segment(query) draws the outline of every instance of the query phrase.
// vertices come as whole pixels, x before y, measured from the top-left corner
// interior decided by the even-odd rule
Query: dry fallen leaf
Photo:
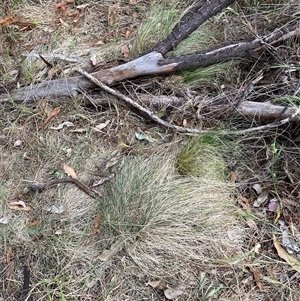
[[[66,210],[65,206],[62,205],[58,207],[56,205],[52,205],[48,207],[47,210],[49,212],[57,214],[60,214],[66,211]]]
[[[242,206],[243,209],[250,212],[251,211],[250,200],[246,198],[241,195],[239,195],[237,199],[238,203]]]
[[[83,10],[88,6],[90,5],[88,4],[80,4],[82,5],[78,5],[75,7],[79,10]]]
[[[61,24],[65,27],[69,27],[69,23],[68,25],[61,17],[59,20]]]
[[[64,126],[69,127],[73,126],[75,125],[71,122],[66,121],[60,124],[56,127],[50,127],[50,129],[57,130],[59,130],[63,128]]]
[[[106,44],[101,40],[98,40],[95,44],[94,42],[94,46],[98,46]]]
[[[38,220],[34,220],[27,225],[30,226],[34,227],[39,225],[42,223]]]
[[[21,145],[22,143],[22,141],[20,140],[16,140],[14,143],[13,147],[17,147]]]
[[[111,259],[114,255],[123,249],[125,245],[125,239],[122,237],[116,241],[116,242],[112,244],[109,250],[104,250],[100,256],[99,257],[100,260],[106,262]]]
[[[103,219],[101,215],[99,215],[95,218],[94,223],[94,224],[91,230],[91,231],[93,234],[100,233],[100,226],[102,222]]]
[[[276,249],[279,257],[280,257],[288,263],[295,271],[300,272],[300,261],[294,257],[290,255],[282,248],[277,239],[274,234],[273,237],[273,242]]]
[[[12,248],[10,247],[7,248],[6,259],[6,261],[9,265],[11,263],[12,259],[11,260],[12,256]]]
[[[128,38],[129,38],[132,32],[130,29],[126,29],[125,33],[125,37]]]
[[[70,158],[72,154],[72,150],[73,152],[72,148],[69,148],[65,150],[66,154],[67,157]]]
[[[24,211],[28,211],[32,209],[30,206],[26,206],[25,202],[21,201],[15,201],[11,202],[7,204],[10,209],[15,210]]]
[[[186,288],[186,285],[182,284],[181,284],[177,286],[173,288],[171,288],[171,287],[165,290],[164,293],[165,297],[170,300],[173,299],[177,298],[179,296],[183,293]]]
[[[237,175],[235,171],[231,171],[229,183],[235,183],[237,178]]]
[[[150,281],[144,284],[147,286],[151,286],[151,287],[156,289],[165,290],[166,288],[166,284],[161,280],[157,280],[159,281]]]
[[[259,232],[259,229],[255,221],[251,219],[247,219],[247,223],[249,227],[253,229],[257,232]]]
[[[110,120],[105,121],[107,122],[101,123],[94,128],[96,131],[101,132],[101,130],[105,128],[110,122]]]
[[[91,49],[90,52],[90,56],[91,54],[90,59],[91,61],[93,66],[96,66],[98,62],[97,61],[97,57],[95,51]]]
[[[258,287],[260,292],[264,292],[263,282],[262,284],[261,280],[261,276],[259,271],[253,268],[250,268],[251,272],[252,272],[256,283]]]
[[[46,124],[54,117],[60,112],[60,108],[59,107],[54,109],[53,109],[48,115],[45,121],[44,120],[44,125]]]
[[[124,57],[127,58],[129,57],[129,52],[130,52],[128,47],[125,45],[124,44],[121,48],[121,52]]]
[[[113,26],[116,22],[116,14],[114,10],[114,7],[112,7],[109,9],[108,16],[108,24],[109,26]]]
[[[257,183],[252,186],[252,190],[254,190],[257,195],[260,195],[262,192],[262,188],[260,184],[258,183]]]
[[[253,206],[255,207],[259,207],[265,203],[267,201],[268,197],[268,192],[269,191],[266,190],[262,191],[262,192],[254,203]]]
[[[58,10],[59,8],[64,16],[66,13],[66,4],[68,4],[64,1],[61,2],[55,5],[57,6],[55,6]]]
[[[12,15],[8,15],[10,16],[7,16],[2,19],[0,19],[0,28],[2,28],[6,26],[14,23],[18,21],[19,20],[16,16]]]
[[[66,174],[72,178],[77,179],[76,173],[75,172],[73,168],[69,166],[64,163],[63,165],[63,169]]]
[[[1,218],[0,219],[0,224],[8,224],[10,221],[12,217],[12,216],[13,215],[9,214]]]

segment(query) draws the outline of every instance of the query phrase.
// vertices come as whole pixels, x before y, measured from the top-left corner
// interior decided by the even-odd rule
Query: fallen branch
[[[62,183],[70,183],[74,184],[81,190],[90,196],[90,197],[95,198],[95,194],[93,191],[83,184],[77,179],[69,177],[63,177],[65,178],[55,179],[44,184],[30,184],[26,187],[29,189],[33,191],[42,191],[51,187],[57,186],[58,185]]]
[[[87,78],[96,85],[105,91],[125,102],[126,104],[131,106],[135,108],[147,116],[154,121],[163,126],[168,128],[173,129],[181,133],[199,134],[207,132],[207,131],[182,127],[171,124],[163,120],[156,115],[151,111],[143,107],[128,97],[102,83],[96,78],[93,75],[89,74],[81,69],[78,69],[79,74],[80,73]]]
[[[202,24],[206,20],[234,2],[233,0],[215,0],[208,3],[202,7],[202,1],[198,1],[183,17],[179,23],[175,26],[170,36],[164,41],[159,43],[154,47],[152,52],[146,54],[132,61],[122,65],[92,73],[92,76],[105,84],[110,85],[128,79],[136,78],[144,76],[150,76],[166,74],[170,74],[176,71],[207,66],[234,59],[239,59],[247,57],[257,57],[257,51],[274,44],[285,40],[299,33],[299,23],[284,26],[263,37],[259,37],[251,41],[246,41],[238,42],[217,48],[202,52],[196,52],[182,56],[165,58],[163,55],[175,47],[185,38]],[[42,98],[63,98],[76,97],[84,90],[94,89],[96,85],[82,76],[79,76],[71,78],[52,80],[15,90],[8,94],[0,94],[0,102],[14,101],[16,103],[31,104]]]
[[[289,116],[283,119],[277,121],[276,119],[274,122],[261,126],[247,129],[243,130],[234,131],[230,132],[230,133],[238,135],[243,134],[260,131],[268,131],[269,129],[281,126],[289,122],[295,118],[298,117],[299,120],[300,108],[299,106],[290,116]]]
[[[244,101],[236,108],[236,112],[241,116],[250,117],[254,119],[265,120],[276,120],[279,116],[279,120],[289,119],[289,121],[300,121],[300,116],[296,113],[298,109],[294,107],[290,107],[286,109],[284,106],[276,105],[269,102],[262,102]]]
[[[236,1],[234,0],[214,0],[216,1],[207,2],[206,5],[203,5],[203,1],[199,1],[194,4],[190,9],[181,19],[175,26],[171,32],[171,33],[166,39],[155,46],[150,51],[158,52],[164,55],[176,47],[180,42],[186,38],[207,20],[220,12],[225,8]]]

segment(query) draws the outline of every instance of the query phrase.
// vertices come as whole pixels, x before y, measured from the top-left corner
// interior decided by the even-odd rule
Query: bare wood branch
[[[289,117],[289,121],[300,121],[300,116],[296,114],[297,108],[293,107],[287,108],[285,111],[285,107],[280,105],[275,105],[269,102],[263,102],[243,101],[236,109],[236,111],[239,115],[256,119],[265,120],[276,120],[280,115],[280,121]]]
[[[145,55],[125,64],[108,69],[99,71],[92,74],[95,78],[104,83],[109,85],[124,80],[144,76],[164,74],[168,74],[180,70],[207,66],[233,59],[238,59],[254,55],[256,51],[261,49],[266,46],[273,45],[299,33],[300,29],[300,22],[295,24],[283,26],[281,29],[277,29],[265,37],[257,38],[252,41],[245,41],[232,44],[218,48],[205,52],[198,52],[177,57],[164,58],[161,53],[156,52],[152,52]],[[95,84],[83,77],[79,76],[65,79],[60,79],[47,81],[12,91],[10,95],[0,94],[0,102],[6,102],[12,100],[16,103],[21,103],[30,104],[41,98],[56,98],[75,97],[83,90],[87,90],[95,88]]]
[[[36,100],[44,98],[56,98],[75,97],[83,90],[87,90],[95,88],[97,85],[91,81],[82,76],[78,76],[65,79],[60,79],[47,81],[12,91],[10,95],[0,95],[0,102],[6,102],[11,99],[16,103],[22,103],[27,104],[34,103]],[[150,75],[168,74],[175,71],[177,63],[173,63],[163,66],[157,63],[163,58],[162,54],[156,52],[152,52],[127,63],[108,69],[99,71],[91,74],[98,80],[106,84],[112,84],[127,79]]]
[[[291,121],[295,118],[297,117],[299,121],[300,107],[299,107],[295,109],[294,112],[287,117],[278,121],[275,120],[274,122],[264,125],[257,127],[246,129],[244,130],[234,131],[230,132],[237,135],[243,134],[260,131],[266,131],[272,128],[278,127],[283,125]]]
[[[176,71],[192,68],[204,67],[226,61],[235,59],[239,59],[247,57],[256,56],[255,52],[269,46],[278,43],[298,34],[300,30],[300,22],[292,25],[285,26],[280,29],[276,29],[271,33],[266,36],[257,38],[251,41],[243,41],[231,44],[203,52],[195,52],[190,54],[174,57],[164,58],[158,62],[162,65],[167,65],[177,63],[176,67]]]
[[[198,1],[182,18],[176,25],[169,36],[162,42],[153,47],[150,51],[156,51],[164,55],[173,49],[183,40],[187,37],[193,32],[208,19],[222,11],[225,8],[236,1],[234,0],[215,0],[213,1],[209,1],[204,7],[202,4],[203,1]]]
[[[146,115],[154,121],[163,126],[168,128],[173,129],[181,133],[200,134],[207,132],[206,130],[204,131],[196,129],[192,129],[174,125],[167,122],[163,120],[156,115],[152,112],[150,110],[146,109],[128,97],[109,87],[90,74],[89,74],[81,69],[77,69],[80,73],[91,81],[105,91],[109,93],[114,96],[115,96],[131,106],[137,109]]]

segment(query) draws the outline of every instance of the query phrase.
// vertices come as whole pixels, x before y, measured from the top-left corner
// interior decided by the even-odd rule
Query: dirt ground
[[[232,103],[240,99],[247,84],[264,74],[263,79],[247,94],[247,100],[262,102],[269,101],[291,107],[299,105],[299,33],[294,37],[269,49],[259,57],[161,77],[147,77],[115,84],[113,88],[130,97],[172,124],[206,130],[205,134],[194,137],[181,134],[157,124],[108,93],[95,89],[72,99],[41,99],[31,105],[2,102],[0,112],[0,301],[31,300],[240,300],[300,300],[299,193],[300,176],[299,123],[294,121],[263,131],[235,135],[232,131],[264,125],[269,122],[230,114],[205,113],[208,106],[226,99]],[[78,66],[89,72],[109,68],[131,60],[165,38],[188,7],[189,2],[172,0],[164,1],[98,1],[0,0],[0,93],[8,93],[17,88],[54,79],[74,76]],[[245,1],[234,4],[205,24],[171,53],[175,55],[205,49],[233,41],[251,38],[288,22],[299,21],[299,1]],[[183,98],[186,102],[176,107],[165,105],[154,107],[148,102],[161,96]],[[232,132],[224,135],[224,129]]]

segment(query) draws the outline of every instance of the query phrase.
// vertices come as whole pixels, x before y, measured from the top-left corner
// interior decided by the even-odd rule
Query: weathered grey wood
[[[83,90],[87,90],[95,88],[97,86],[82,76],[68,78],[46,81],[42,83],[32,85],[12,91],[9,96],[4,94],[0,95],[0,102],[4,102],[10,99],[16,103],[31,104],[40,99],[44,99],[74,97],[78,95]],[[104,83],[109,85],[127,79],[149,75],[169,74],[175,71],[177,63],[173,63],[163,66],[157,63],[163,58],[162,54],[156,52],[152,52],[122,65],[99,71],[91,74],[96,78]]]
[[[266,120],[276,120],[279,116],[279,120],[291,117],[296,111],[298,109],[295,107],[290,107],[285,110],[285,107],[280,105],[275,105],[270,102],[262,102],[244,101],[236,108],[236,112],[240,115],[248,118],[250,117],[255,119]],[[300,116],[298,115],[293,117],[290,121],[300,121]]]
[[[201,1],[197,1],[194,5],[181,19],[176,25],[173,29],[168,37],[163,41],[159,43],[155,46],[149,51],[156,51],[161,53],[164,55],[176,47],[180,42],[186,38],[208,19],[222,11],[225,8],[236,1],[234,0],[212,0],[214,1],[209,1],[205,4]]]

